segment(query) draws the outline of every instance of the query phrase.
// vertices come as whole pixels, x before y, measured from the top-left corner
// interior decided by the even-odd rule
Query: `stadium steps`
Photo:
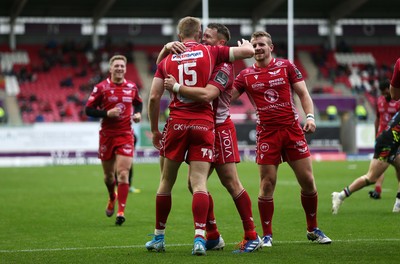
[[[147,116],[147,103],[153,76],[149,71],[150,66],[149,64],[148,55],[145,51],[139,50],[135,50],[133,54],[135,63],[139,76],[141,77],[142,83],[141,95],[143,100],[144,105],[143,110],[142,116],[144,117]]]
[[[4,103],[5,103],[5,107],[7,110],[8,120],[8,124],[13,125],[18,125],[22,124],[22,121],[18,104],[18,101],[16,97],[20,90],[17,80],[15,76],[7,76],[5,77],[6,93]]]

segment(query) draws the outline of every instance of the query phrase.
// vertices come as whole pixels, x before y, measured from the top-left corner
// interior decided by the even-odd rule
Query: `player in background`
[[[209,174],[215,169],[221,182],[230,194],[235,204],[242,221],[244,232],[244,239],[240,244],[240,248],[234,252],[252,252],[260,247],[262,242],[256,232],[253,218],[251,201],[239,178],[236,167],[236,163],[240,162],[240,158],[237,144],[236,131],[234,124],[230,118],[229,110],[231,98],[233,80],[235,76],[233,64],[224,62],[216,66],[212,75],[207,85],[203,90],[198,87],[189,87],[184,85],[180,85],[179,94],[187,98],[200,102],[213,102],[215,117],[215,160]],[[209,192],[209,209],[207,217],[206,232],[206,246],[207,250],[224,248],[225,243],[218,230],[214,212],[214,203],[211,195]],[[230,39],[230,33],[228,28],[221,24],[215,23],[210,23],[205,30],[202,39],[202,43],[213,46],[218,45],[225,46]],[[173,88],[177,81],[171,76],[164,80],[164,86],[168,91],[173,92]],[[171,50],[179,50],[178,43],[173,42],[167,44],[167,47],[171,46]]]
[[[307,239],[323,244],[331,244],[331,239],[324,234],[317,226],[317,210],[318,194],[313,174],[311,156],[304,133],[313,133],[316,128],[314,117],[313,103],[302,75],[295,65],[287,60],[272,57],[273,45],[271,35],[264,31],[257,31],[252,34],[251,43],[255,51],[255,64],[241,71],[234,81],[233,100],[245,92],[255,106],[257,117],[256,133],[257,138],[256,161],[259,166],[260,178],[260,186],[258,200],[258,205],[263,231],[263,246],[272,247],[272,221],[274,210],[274,192],[277,180],[277,174],[279,165],[282,161],[286,161],[294,172],[301,189],[301,202],[306,216],[307,230]],[[301,128],[292,93],[298,94],[303,109],[307,116],[306,123]]]
[[[355,192],[371,184],[375,183],[391,164],[395,167],[397,179],[400,183],[400,161],[399,157],[400,135],[400,112],[397,112],[389,122],[384,131],[376,138],[373,158],[370,163],[367,173],[354,180],[350,185],[346,187],[341,191],[332,193],[332,213],[337,214],[340,207],[345,199]],[[400,100],[400,58],[396,61],[390,85],[390,93],[393,100]],[[400,189],[399,187],[392,211],[396,213],[400,213]]]
[[[109,218],[114,214],[115,204],[118,199],[118,209],[115,224],[122,225],[125,221],[124,213],[129,189],[129,185],[128,174],[132,164],[134,152],[134,141],[131,121],[138,122],[141,120],[142,100],[139,95],[136,84],[124,78],[126,71],[126,57],[119,55],[115,55],[110,60],[110,77],[95,86],[90,96],[86,105],[85,111],[88,116],[101,118],[101,128],[99,132],[99,151],[98,156],[101,161],[104,174],[104,181],[107,188],[109,199],[106,209],[106,214]],[[117,193],[115,190],[115,170],[117,173],[118,180]]]
[[[388,123],[392,118],[400,109],[400,102],[392,99],[390,95],[390,80],[386,80],[379,83],[379,88],[381,92],[381,96],[378,97],[376,105],[375,133],[376,137],[381,134],[383,130],[387,127]],[[369,192],[370,197],[374,199],[381,199],[382,186],[384,179],[384,173],[378,179],[375,184],[375,188]]]
[[[193,17],[185,17],[178,22],[178,37],[186,47],[186,51],[180,55],[171,54],[158,64],[151,88],[149,100],[149,117],[154,146],[158,149],[163,148],[164,157],[161,166],[161,178],[156,197],[156,216],[154,236],[152,240],[146,243],[147,250],[165,251],[164,235],[167,219],[171,209],[171,193],[181,164],[185,159],[190,165],[189,178],[193,192],[192,203],[192,209],[195,231],[192,255],[206,255],[205,240],[205,230],[207,214],[209,206],[209,200],[207,192],[207,178],[213,158],[214,138],[214,116],[211,103],[199,103],[174,93],[169,107],[170,111],[164,138],[158,128],[160,109],[160,100],[164,90],[164,80],[170,74],[182,84],[189,86],[205,87],[216,64],[251,57],[255,52],[248,41],[244,40],[239,47],[232,48],[221,46],[206,46],[199,44],[202,33],[200,20]],[[174,92],[179,89],[179,85],[174,87]]]

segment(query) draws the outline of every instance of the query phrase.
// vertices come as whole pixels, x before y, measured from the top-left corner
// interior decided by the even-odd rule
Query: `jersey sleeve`
[[[232,86],[234,73],[233,72],[233,67],[231,63],[221,63],[215,67],[211,77],[208,83],[209,84],[216,86],[221,92]]]
[[[134,88],[135,92],[135,95],[133,99],[133,105],[135,105],[139,104],[143,102],[142,98],[140,96],[138,87],[135,84]]]
[[[391,85],[392,87],[400,89],[400,57],[396,62],[393,73],[391,81]]]
[[[93,89],[90,95],[86,104],[86,107],[97,108],[101,105],[102,100],[102,96],[101,87],[102,86],[96,85]]]
[[[241,95],[245,90],[245,80],[243,76],[244,71],[241,71],[236,77],[233,84],[233,88],[237,90]]]
[[[163,79],[165,78],[164,71],[165,73],[164,68],[166,58],[165,58],[157,65],[157,69],[154,75],[154,77],[160,78]]]
[[[301,72],[293,62],[292,64],[289,60],[288,63],[288,74],[291,85],[292,84],[299,82],[304,80],[304,78]]]

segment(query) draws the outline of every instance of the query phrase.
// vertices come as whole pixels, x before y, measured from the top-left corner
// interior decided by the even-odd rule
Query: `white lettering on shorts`
[[[192,130],[207,131],[210,129],[206,126],[198,125],[194,125],[178,124],[174,124],[173,129],[177,131]]]
[[[230,133],[226,130],[224,130],[221,132],[222,136],[222,145],[224,150],[225,156],[226,158],[230,157],[233,153],[232,146],[232,141],[230,135]]]

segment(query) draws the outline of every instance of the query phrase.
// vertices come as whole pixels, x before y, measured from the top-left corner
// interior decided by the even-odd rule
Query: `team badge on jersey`
[[[276,103],[274,102],[278,101],[279,95],[277,91],[273,89],[267,89],[269,90],[265,91],[264,96],[265,100],[270,103]]]
[[[296,78],[298,79],[302,79],[302,75],[300,71],[295,67],[294,69],[296,74]]]
[[[214,81],[220,84],[225,87],[228,82],[229,78],[227,74],[225,72],[221,71],[219,71],[216,76],[215,75]]]

